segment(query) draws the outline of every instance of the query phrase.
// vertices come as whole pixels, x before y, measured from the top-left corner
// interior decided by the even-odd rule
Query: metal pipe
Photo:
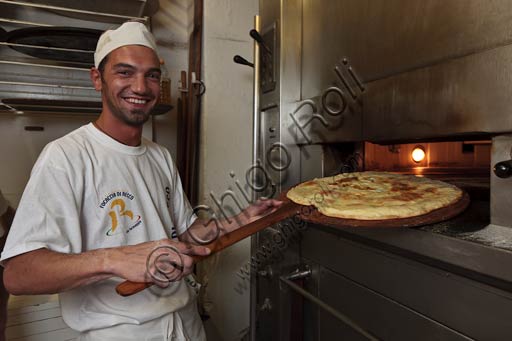
[[[92,15],[97,15],[107,17],[125,19],[135,19],[147,21],[147,17],[135,17],[115,14],[99,12],[83,10],[75,9],[64,7],[55,6],[40,4],[20,2],[18,1],[0,0],[0,3],[3,3],[20,6],[24,6],[38,8],[54,10],[76,13]]]
[[[36,22],[18,20],[7,18],[0,18],[0,22],[6,22],[10,23],[28,25],[42,27],[51,27],[56,25],[43,24],[41,23],[34,23]]]
[[[23,62],[4,60],[0,60],[0,64],[7,64],[16,65],[31,66],[38,67],[51,68],[69,70],[73,70],[84,71],[89,72],[90,68],[89,67],[85,68],[72,67],[64,66],[52,65],[33,63],[27,62]]]
[[[377,341],[380,340],[363,329],[353,321],[329,305],[310,293],[305,290],[296,284],[282,276],[278,278],[292,289],[332,315],[338,319],[369,340]]]
[[[39,83],[19,82],[4,81],[0,81],[0,84],[15,85],[28,86],[32,86],[49,87],[54,88],[75,89],[95,90],[94,87],[77,86],[67,85],[61,85],[51,84]]]
[[[0,42],[0,45],[11,46],[15,46],[32,48],[41,49],[47,49],[61,51],[79,52],[86,53],[90,53],[90,54],[94,53],[94,51],[88,50],[74,49],[45,46],[36,45],[24,44],[12,43]]]

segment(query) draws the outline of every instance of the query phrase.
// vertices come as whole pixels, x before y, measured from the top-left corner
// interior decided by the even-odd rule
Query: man
[[[4,197],[0,190],[0,229],[1,233],[0,242],[0,249],[1,251],[4,247],[8,232],[12,223],[14,216],[15,211]],[[5,341],[5,330],[7,318],[7,306],[9,295],[5,288],[3,284],[3,268],[0,268],[0,334],[0,341]]]
[[[100,38],[95,54],[95,67],[91,69],[91,79],[96,89],[102,93],[103,110],[96,122],[82,127],[46,146],[35,165],[19,206],[2,258],[5,265],[5,285],[12,294],[36,294],[59,293],[63,318],[69,326],[81,332],[80,340],[206,340],[195,304],[195,293],[183,278],[192,272],[194,255],[207,255],[210,251],[204,247],[190,245],[195,240],[202,240],[214,235],[211,222],[207,228],[197,221],[185,196],[174,164],[167,149],[142,138],[142,124],[148,120],[159,96],[160,64],[153,37],[143,24],[129,21],[117,29],[105,32]],[[253,204],[229,224],[224,224],[223,234],[274,210],[280,203],[272,199]],[[169,256],[171,248],[181,253],[179,275],[170,283],[160,276],[163,271],[152,273],[160,256]],[[158,287],[126,298],[116,295],[114,288],[123,279],[138,282],[154,282]]]

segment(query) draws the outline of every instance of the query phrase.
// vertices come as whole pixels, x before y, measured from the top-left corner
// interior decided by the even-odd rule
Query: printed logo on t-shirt
[[[119,192],[113,192],[106,196],[99,206],[102,210],[106,207],[110,209],[108,213],[110,220],[110,226],[107,227],[106,232],[107,237],[115,234],[124,232],[129,233],[143,222],[140,215],[135,214],[128,208],[130,201],[134,200],[134,195],[128,192],[121,191]],[[123,232],[122,226],[125,227]]]

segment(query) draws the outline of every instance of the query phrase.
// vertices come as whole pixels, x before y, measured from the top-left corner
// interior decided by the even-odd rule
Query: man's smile
[[[151,100],[147,99],[143,99],[130,97],[124,97],[124,100],[130,103],[135,104],[141,104],[143,105],[149,102]]]

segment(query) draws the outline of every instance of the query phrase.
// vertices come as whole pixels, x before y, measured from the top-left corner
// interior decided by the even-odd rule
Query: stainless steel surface
[[[253,147],[252,164],[255,165],[260,155],[260,113],[259,109],[260,103],[259,72],[260,72],[259,49],[258,43],[254,42],[253,47],[253,61],[254,65],[253,80]],[[254,271],[252,271],[250,277],[250,307],[255,307],[257,303],[257,298],[256,291],[257,289]],[[259,235],[258,234],[251,236],[251,255],[257,250]],[[250,339],[255,341],[256,335],[256,331],[255,324],[250,323]],[[260,16],[254,16],[254,29],[260,30]],[[250,321],[256,321],[257,317],[256,310],[251,308],[250,311]],[[253,185],[258,180],[255,173],[250,176],[249,180]],[[258,199],[258,193],[255,191],[251,191],[251,198],[253,202]]]
[[[276,75],[278,59],[277,48],[277,23],[275,23],[264,30],[261,35],[257,31],[251,30],[251,35],[261,48],[259,56],[261,60],[260,65],[261,65],[260,72],[260,88],[263,93],[274,91],[276,86]]]
[[[360,283],[322,266],[317,266],[318,275],[316,279],[319,289],[317,295],[325,302],[345,312],[364,327],[370,329],[374,334],[384,340],[403,341],[430,341],[434,340],[453,341],[466,341],[474,339],[443,324],[418,311],[412,309],[392,297],[379,293],[385,288],[387,283],[380,286],[367,286],[367,282]],[[313,337],[306,338],[307,340],[330,341],[334,337],[338,340],[360,341],[362,337],[355,333],[343,323],[318,308],[318,329]],[[434,305],[439,305],[435,290],[431,292],[416,292],[417,296],[423,297]],[[376,267],[384,265],[387,258],[380,257],[378,262],[373,265]],[[415,293],[414,289],[407,288],[402,285],[398,289]],[[403,270],[403,264],[396,263],[397,270]],[[402,277],[393,279],[397,282],[401,281]],[[444,288],[445,292],[454,288]],[[325,266],[330,266],[333,264],[328,262]]]
[[[24,82],[1,81],[0,81],[0,84],[9,85],[16,85],[32,87],[45,87],[63,89],[79,89],[90,90],[94,90],[94,88],[90,86],[65,85],[57,84],[36,83]]]
[[[0,22],[4,22],[8,23],[25,25],[34,26],[46,27],[55,26],[55,25],[46,24],[28,21],[18,20],[6,18],[0,18]]]
[[[300,159],[300,182],[311,179],[348,172],[361,171],[363,166],[363,155],[357,144],[313,144],[309,145],[300,145],[301,154]]]
[[[362,161],[361,141],[401,143],[416,140],[465,140],[476,137],[485,139],[512,132],[510,117],[512,82],[508,76],[512,71],[511,2],[504,0],[489,2],[481,0],[455,1],[432,0],[427,2],[371,0],[314,1],[300,0],[269,1],[260,0],[260,13],[263,31],[276,26],[275,47],[275,90],[260,89],[260,138],[257,142],[263,166],[281,191],[299,182],[341,171],[360,169]],[[388,340],[444,340],[507,339],[512,331],[506,319],[512,312],[512,278],[508,270],[512,264],[511,192],[508,180],[491,175],[491,202],[474,198],[472,205],[464,214],[450,221],[414,229],[336,229],[313,225],[303,234],[297,253],[271,265],[275,276],[282,276],[299,264],[310,264],[314,274],[304,282],[304,289],[378,337]],[[277,292],[272,278],[261,276],[256,278],[255,299],[260,305],[267,296],[273,303],[273,309],[262,315],[252,315],[256,339],[290,340],[290,306],[298,298]],[[302,302],[305,319],[302,334],[303,340],[362,339],[343,323],[306,302]],[[492,163],[511,159],[512,140],[509,135],[493,137]],[[286,153],[265,153],[275,142],[286,148]],[[284,170],[273,166],[273,159],[290,166]],[[262,330],[264,325],[276,330],[273,334]],[[266,44],[274,47],[272,39],[266,36]],[[299,257],[299,261],[292,265],[289,260]]]
[[[512,227],[512,194],[512,178],[499,178],[493,172],[491,175],[491,199],[491,224]],[[493,137],[493,145],[491,157],[491,167],[499,162],[509,160],[511,159],[512,139],[512,134]]]
[[[28,99],[66,101],[77,101],[100,102],[100,94],[91,86],[89,74],[90,66],[83,63],[79,63],[45,60],[27,56],[6,46],[11,44],[2,42],[0,48],[0,99]],[[144,21],[149,25],[149,18],[137,16],[141,13],[145,14],[158,8],[158,4],[153,0],[143,0],[83,1],[67,2],[63,0],[19,1],[12,1],[0,0],[0,9],[2,26],[8,31],[14,30],[24,26],[66,26],[104,30],[128,19],[138,19]],[[81,47],[72,49],[58,48],[49,48],[53,50],[71,52]],[[3,105],[3,112],[19,112]],[[59,106],[58,112],[65,113],[66,108]],[[67,112],[78,113],[79,107]],[[25,113],[28,114],[31,109],[27,107]],[[41,49],[46,47],[33,47]]]
[[[259,158],[262,162],[262,166],[268,171],[273,182],[276,186],[276,194],[295,184],[300,177],[300,151],[293,136],[293,128],[288,114],[300,97],[301,29],[301,19],[302,6],[301,1],[296,1],[275,2],[260,8],[261,24],[261,34],[271,53],[260,48],[259,59],[260,66],[259,109],[261,113],[260,139],[257,143],[260,147]],[[262,76],[265,80],[265,87],[261,84]]]
[[[288,165],[286,169],[280,172],[279,190],[283,190],[296,184],[300,176],[300,149],[291,133],[293,126],[292,121],[287,114],[293,111],[294,105],[300,98],[301,77],[300,73],[302,54],[302,42],[301,37],[303,28],[301,20],[302,12],[302,1],[296,0],[291,1],[282,1],[281,15],[277,23],[277,30],[280,32],[277,36],[278,43],[276,48],[279,52],[278,65],[276,79],[278,89],[280,87],[279,100],[281,140],[280,142],[287,151],[289,159],[285,160],[286,156],[282,154],[281,159]]]
[[[5,59],[0,62],[0,69],[1,73],[0,82],[0,99],[16,99],[14,98],[27,99],[70,100],[100,101],[100,96],[91,85],[88,71],[86,70],[57,63],[44,63],[34,58],[18,58],[16,59]]]
[[[321,226],[311,226],[304,234],[302,252],[304,258],[343,276],[360,285],[377,292],[468,337],[480,340],[506,340],[512,329],[506,317],[512,312],[512,301],[510,277],[507,273],[512,259],[510,252],[497,249],[493,249],[474,243],[470,249],[465,246],[469,243],[452,238],[413,229],[397,230],[365,230],[349,229],[345,230],[327,229]],[[418,243],[422,243],[424,251],[442,250],[449,255],[451,250],[456,249],[460,254],[453,254],[440,261],[434,261],[427,255],[417,253]],[[494,277],[480,276],[480,269],[492,268],[503,277],[508,277],[503,283],[503,288],[497,288]],[[457,267],[447,265],[458,258],[463,258],[465,263],[473,267],[474,271],[461,272]],[[402,324],[400,320],[394,320],[395,326],[379,327],[383,333],[392,330],[400,336],[400,331],[394,328]],[[364,318],[364,309],[368,305],[353,305],[359,310],[357,320]],[[330,297],[345,296],[339,293],[329,295]],[[352,304],[358,304],[357,296]]]
[[[8,46],[27,47],[38,49],[53,50],[60,51],[81,52],[94,54],[94,51],[78,49],[64,48],[54,47],[48,46],[34,45],[24,44],[12,43],[0,42],[0,45]]]
[[[462,140],[465,135],[503,133],[512,131],[512,123],[509,119],[508,109],[512,104],[510,97],[512,83],[506,74],[510,72],[512,57],[512,46],[509,45],[437,64],[370,83],[364,99],[364,115],[363,134],[367,140],[378,141],[422,139],[436,137],[457,137]]]
[[[269,1],[265,3],[261,2],[259,10],[260,26],[259,32],[267,31],[272,27],[276,27],[275,45],[276,49],[274,53],[277,60],[276,69],[274,70],[276,79],[275,80],[278,85],[280,82],[280,69],[281,49],[281,23],[280,19],[281,7],[281,3],[274,1]],[[259,89],[261,94],[260,103],[262,108],[268,107],[270,103],[278,104],[280,97],[280,88],[276,87],[273,91],[264,93]],[[261,53],[261,49],[257,57],[260,62],[264,59],[260,57]],[[273,45],[275,44],[270,42],[268,43]]]
[[[295,129],[294,138],[297,144],[310,144],[330,142],[341,142],[358,141],[362,140],[362,131],[363,109],[360,98],[353,102],[342,85],[337,85],[319,89],[318,95],[294,103],[288,116],[293,120],[289,127]],[[331,83],[339,82],[340,77],[334,72],[335,66],[332,66]],[[340,79],[347,79],[347,70]]]
[[[316,144],[311,145],[302,145],[300,148],[301,155],[300,156],[300,181],[304,180],[322,177],[324,173],[325,150],[322,145]]]
[[[504,0],[490,2],[481,0],[453,1],[433,0],[426,2],[413,2],[405,0],[399,0],[391,2],[384,0],[346,0],[333,2],[325,0],[318,1],[304,1],[304,29],[303,43],[304,47],[303,78],[309,80],[303,83],[303,97],[308,98],[318,95],[318,90],[328,87],[332,82],[331,69],[342,58],[347,57],[365,84],[370,82],[438,63],[506,45],[512,42],[509,32],[512,27],[509,14],[512,9],[512,2]]]
[[[321,308],[326,311],[339,320],[349,326],[355,331],[363,336],[369,340],[379,340],[379,339],[370,334],[349,318],[329,305],[300,287],[284,276],[280,276],[280,280],[292,289],[312,302],[317,305]]]
[[[134,15],[134,16],[119,15],[114,13],[106,13],[99,11],[95,11],[83,10],[75,8],[48,5],[40,3],[34,3],[17,1],[5,0],[0,0],[0,3],[5,3],[11,5],[15,5],[19,6],[39,8],[44,9],[55,10],[65,12],[82,14],[89,15],[100,16],[110,18],[117,18],[125,20],[134,19],[147,20],[146,18],[142,18]],[[146,1],[142,1],[143,4]]]
[[[359,140],[384,141],[391,138],[396,140],[451,136],[457,134],[508,132],[512,130],[512,123],[506,119],[510,101],[511,82],[504,75],[509,74],[511,49],[509,45],[512,41],[509,34],[512,25],[507,15],[512,9],[512,4],[506,0],[491,2],[476,0],[464,2],[439,0],[420,3],[406,1],[346,1],[304,1],[303,17],[301,101],[313,99],[316,107],[321,112],[319,100],[323,92],[334,84],[344,92],[346,102],[353,105],[354,113],[347,109],[343,121],[331,132],[318,122],[308,127],[306,134],[312,142],[302,138],[299,143]],[[347,68],[344,79],[352,85],[346,88],[335,72],[337,65],[342,71],[345,57],[365,87],[364,92],[351,78]],[[354,103],[351,92],[357,95],[362,102],[362,109]]]
[[[17,61],[9,60],[0,60],[0,64],[8,64],[15,65],[30,66],[46,68],[50,68],[68,70],[73,70],[80,71],[88,73],[89,69],[84,68],[67,66],[51,64],[46,64],[30,62]]]
[[[511,39],[508,34],[512,25],[506,14],[512,9],[512,3],[503,0],[490,3],[481,0],[444,2],[436,0],[423,5],[404,0],[394,2],[345,0],[336,2],[295,0],[278,2],[261,1],[260,7],[263,31],[277,26],[274,58],[278,59],[275,70],[276,90],[261,93],[261,109],[276,105],[281,125],[280,141],[291,153],[293,160],[289,172],[282,172],[278,182],[283,189],[305,179],[296,171],[300,155],[297,151],[298,145],[369,140],[379,142],[450,138],[463,139],[512,131],[512,122],[508,118],[508,109],[511,105],[512,83],[508,77],[512,55]]]

